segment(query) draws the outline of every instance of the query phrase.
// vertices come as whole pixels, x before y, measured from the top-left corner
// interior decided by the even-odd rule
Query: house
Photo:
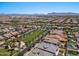
[[[40,44],[39,42],[37,48],[42,49],[51,53],[57,55],[57,54],[59,47],[60,46],[56,45],[44,42],[40,42]]]
[[[43,41],[55,44],[59,44],[59,41],[55,38],[50,37],[50,35],[46,35],[43,39],[45,39]]]
[[[3,36],[7,38],[10,38],[12,35],[9,33],[5,33]]]
[[[73,33],[76,38],[76,39],[79,43],[79,33],[77,32],[75,32]]]
[[[0,35],[0,45],[4,44],[5,42],[4,37]]]
[[[26,46],[24,42],[22,41],[15,41],[15,42],[11,44],[11,47],[15,50],[24,50],[22,49],[26,48]]]
[[[9,29],[7,28],[2,29],[3,32],[9,32]]]
[[[0,41],[4,40],[4,37],[0,35]]]
[[[29,56],[54,56],[54,54],[48,52],[40,49],[39,48],[35,48],[28,54],[26,55]]]
[[[9,33],[13,36],[17,36],[19,33],[16,31],[12,32]]]

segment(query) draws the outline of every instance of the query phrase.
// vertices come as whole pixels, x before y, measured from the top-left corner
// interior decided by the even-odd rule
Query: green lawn
[[[11,51],[8,51],[8,49],[0,49],[0,56],[10,56],[11,55]],[[18,51],[14,51],[13,49],[12,54],[13,54],[17,52]]]
[[[72,39],[69,39],[68,44],[67,42],[67,47],[72,49],[76,49],[72,46],[74,46],[76,45],[76,42],[73,42]]]
[[[76,45],[76,41],[75,43],[74,39],[69,39],[68,43],[67,44],[67,48],[73,49],[76,50],[77,49],[75,45]],[[68,56],[76,56],[77,54],[77,52],[75,51],[68,51]]]
[[[37,38],[44,33],[45,30],[41,29],[38,29],[36,30],[24,35],[23,40],[25,42],[29,45],[30,44]]]
[[[68,51],[68,56],[77,56],[77,52],[75,51]]]

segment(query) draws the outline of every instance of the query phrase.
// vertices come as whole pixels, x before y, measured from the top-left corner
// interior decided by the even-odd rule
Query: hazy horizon
[[[79,3],[79,2],[0,2],[0,14],[45,14],[53,12],[61,13],[65,12],[66,14],[66,12],[79,13],[79,7],[78,9]]]

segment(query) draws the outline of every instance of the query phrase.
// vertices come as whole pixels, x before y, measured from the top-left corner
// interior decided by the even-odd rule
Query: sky
[[[70,12],[79,13],[79,2],[0,2],[0,14],[45,14],[53,12]]]

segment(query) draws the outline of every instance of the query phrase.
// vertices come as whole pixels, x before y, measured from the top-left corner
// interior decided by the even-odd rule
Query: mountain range
[[[55,12],[51,12],[53,13],[41,14],[0,14],[1,15],[12,15],[19,16],[17,15],[21,16],[25,16],[27,15],[34,16],[40,16],[44,15],[51,16],[79,16],[79,13],[66,12],[59,12],[61,13]]]
[[[51,12],[53,13],[49,13],[46,15],[58,16],[79,16],[79,13],[75,13],[69,12],[61,12],[63,13]]]

